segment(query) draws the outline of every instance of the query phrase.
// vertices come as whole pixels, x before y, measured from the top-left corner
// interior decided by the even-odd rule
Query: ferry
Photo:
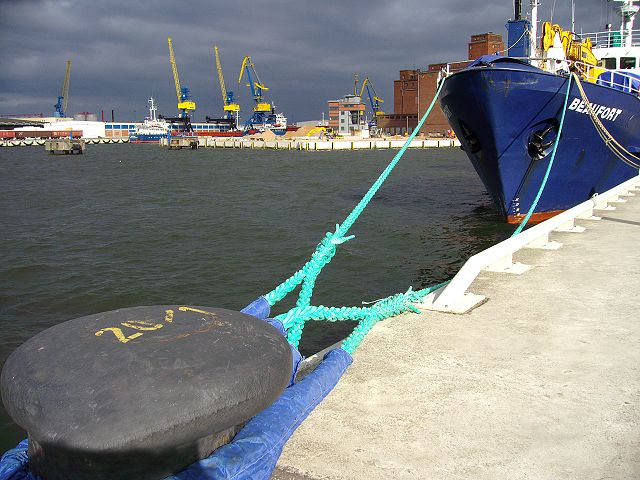
[[[633,30],[633,18],[640,8],[635,0],[615,0],[622,22],[620,29],[581,35],[565,31],[559,26],[545,22],[539,40],[537,36],[538,0],[531,0],[531,22],[521,16],[521,1],[515,0],[515,20],[508,22],[509,56],[489,55],[474,61],[464,69],[451,74],[442,72],[446,78],[439,97],[441,108],[498,210],[509,223],[520,223],[532,206],[536,205],[530,220],[533,224],[545,220],[639,174],[640,157],[640,30]],[[559,130],[569,84],[566,113],[555,157],[553,152]],[[553,157],[555,158],[539,201],[535,203]]]

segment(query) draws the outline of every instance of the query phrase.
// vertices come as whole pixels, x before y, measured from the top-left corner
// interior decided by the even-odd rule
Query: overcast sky
[[[0,0],[0,114],[44,113],[51,116],[64,79],[65,60],[72,60],[68,113],[105,111],[106,119],[115,108],[117,120],[141,120],[146,113],[147,98],[154,95],[161,114],[177,114],[175,90],[169,61],[167,37],[171,35],[182,85],[189,87],[197,104],[196,120],[222,113],[222,102],[215,66],[213,44],[219,45],[227,88],[235,91],[246,113],[251,110],[248,86],[236,84],[243,55],[250,54],[263,83],[271,89],[265,93],[292,122],[320,118],[327,101],[353,91],[353,72],[371,78],[387,112],[393,112],[393,82],[401,68],[424,68],[431,63],[466,59],[469,35],[493,31],[506,37],[505,22],[514,15],[512,0],[365,0],[347,1],[325,0],[240,0],[142,1],[120,0],[99,1],[83,0]],[[576,30],[601,31],[608,19],[617,26],[619,21],[606,0],[576,0]],[[548,19],[555,2],[554,21],[570,28],[570,0],[544,0],[538,17]],[[523,0],[527,14],[529,0]]]

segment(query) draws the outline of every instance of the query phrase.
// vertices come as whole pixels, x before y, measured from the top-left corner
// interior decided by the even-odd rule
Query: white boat
[[[136,127],[135,132],[130,137],[131,143],[157,143],[162,138],[166,138],[170,130],[170,125],[166,120],[157,118],[157,109],[153,96],[148,100],[149,108],[149,116],[145,118],[142,124]]]

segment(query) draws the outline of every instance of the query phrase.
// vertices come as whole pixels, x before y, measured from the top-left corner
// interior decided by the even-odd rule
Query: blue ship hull
[[[158,143],[161,138],[166,138],[168,134],[135,134],[130,136],[131,143]]]
[[[551,156],[552,144],[556,138],[569,78],[548,73],[519,60],[502,58],[488,62],[480,62],[447,78],[440,96],[440,102],[444,113],[499,211],[511,223],[519,223],[531,206],[540,187]],[[541,221],[585,201],[597,193],[603,192],[638,174],[636,170],[615,157],[598,135],[584,106],[578,87],[574,83],[571,89],[566,117],[557,152],[548,182],[532,217],[532,221]],[[618,141],[634,154],[640,152],[640,100],[636,95],[592,83],[582,82],[586,94],[604,125]]]

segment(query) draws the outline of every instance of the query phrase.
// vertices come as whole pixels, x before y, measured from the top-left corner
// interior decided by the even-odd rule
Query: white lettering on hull
[[[598,115],[601,119],[611,121],[616,121],[618,117],[623,111],[623,110],[596,104],[591,103],[591,106],[597,117]],[[589,110],[585,102],[578,98],[574,98],[568,108],[570,110],[585,114],[589,114]]]

